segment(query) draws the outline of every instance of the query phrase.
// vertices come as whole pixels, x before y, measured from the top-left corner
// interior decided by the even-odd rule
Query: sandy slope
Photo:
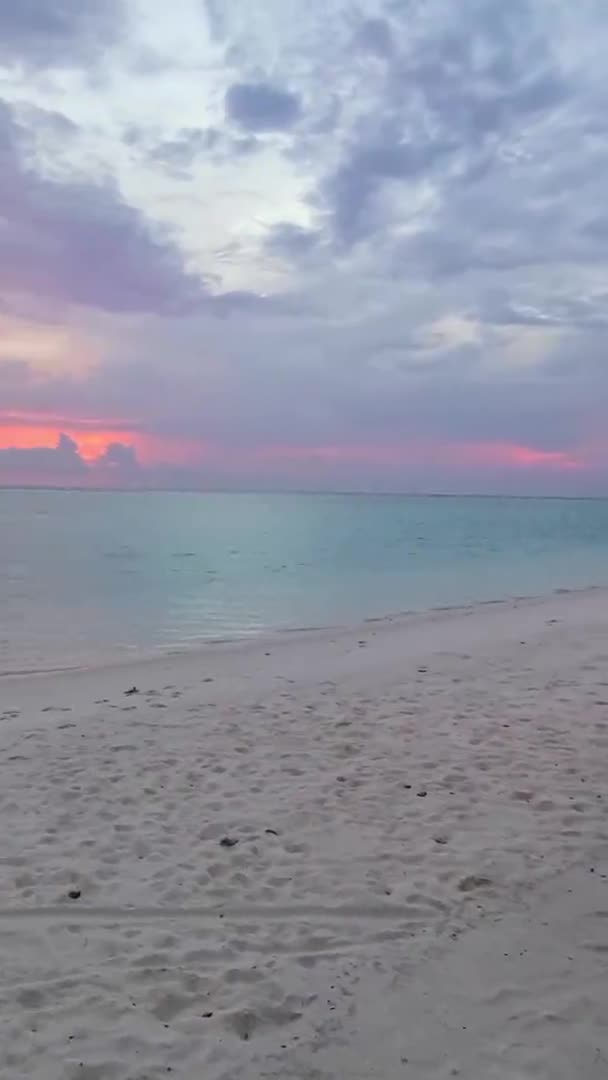
[[[0,682],[1,787],[0,914],[0,1076],[60,1080],[151,1080],[168,1076],[216,1080],[464,1077],[468,1080],[606,1080],[608,1060],[608,595],[600,590],[367,624],[357,629],[290,635],[256,644],[217,646],[201,654],[97,671]]]

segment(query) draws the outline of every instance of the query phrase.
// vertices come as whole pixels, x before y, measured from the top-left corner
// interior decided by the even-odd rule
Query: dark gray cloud
[[[83,475],[87,471],[87,467],[79,453],[77,445],[67,434],[60,434],[56,447],[42,448],[0,448],[0,477],[4,469],[18,476],[21,471],[36,474],[42,477],[49,475],[53,477],[60,476],[73,479]]]
[[[284,222],[271,227],[266,242],[266,249],[272,254],[290,258],[298,258],[311,252],[318,245],[320,237],[318,232],[288,222]]]
[[[39,484],[44,483],[54,484],[79,485],[88,481],[123,485],[139,481],[144,476],[133,446],[116,441],[109,443],[104,452],[94,461],[85,461],[80,452],[76,441],[63,432],[58,438],[55,446],[23,448],[6,447],[0,449],[0,483],[6,479],[9,483]]]
[[[116,441],[109,443],[102,455],[97,459],[96,466],[108,469],[115,471],[130,472],[132,473],[139,471],[140,467],[134,447],[130,445]]]
[[[363,21],[357,31],[355,38],[356,45],[373,54],[385,58],[389,57],[393,54],[395,46],[390,24],[384,18],[370,18]]]
[[[265,82],[244,82],[233,84],[226,93],[225,102],[227,117],[246,130],[257,132],[286,130],[292,127],[300,117],[301,109],[300,101],[297,95],[289,91]]]
[[[80,66],[100,57],[125,32],[126,10],[124,0],[96,0],[92,3],[85,0],[0,0],[0,65],[22,63],[40,68]]]
[[[383,206],[383,197],[391,185],[406,189],[410,184],[429,180],[448,196],[469,180],[474,181],[495,165],[503,147],[541,120],[545,123],[576,96],[576,85],[559,59],[549,36],[537,30],[536,7],[528,0],[518,0],[507,7],[496,0],[467,0],[457,9],[435,2],[428,21],[417,19],[402,6],[386,4],[395,20],[393,30],[381,19],[368,20],[358,29],[358,43],[385,57],[386,80],[374,88],[366,109],[343,140],[342,157],[320,184],[315,202],[327,212],[337,244],[346,247],[394,223]]]
[[[435,164],[449,153],[452,144],[440,140],[428,141],[408,139],[401,141],[390,123],[387,131],[372,135],[369,141],[363,140],[348,147],[340,164],[321,187],[321,201],[330,208],[332,229],[337,243],[348,246],[374,232],[385,218],[377,212],[374,197],[382,185],[389,181],[405,183],[414,181],[429,173]]]

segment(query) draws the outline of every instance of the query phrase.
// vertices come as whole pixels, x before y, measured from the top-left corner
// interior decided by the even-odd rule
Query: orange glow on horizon
[[[473,469],[480,473],[485,469],[505,468],[520,471],[543,469],[560,472],[571,472],[593,464],[594,456],[582,450],[577,452],[546,450],[508,442],[479,442],[447,443],[418,440],[395,444],[366,444],[352,443],[315,446],[271,445],[235,447],[175,436],[161,436],[144,432],[139,421],[123,418],[114,420],[97,417],[67,417],[49,412],[16,410],[0,410],[0,450],[56,450],[62,433],[73,439],[82,460],[88,467],[82,482],[97,482],[102,472],[111,472],[120,481],[121,466],[107,470],[101,468],[106,451],[111,443],[121,443],[132,448],[142,468],[173,467],[195,470],[204,467],[221,470],[225,475],[263,472],[265,466],[280,467],[299,475],[308,467],[318,471],[319,466],[393,468],[457,467]]]
[[[150,435],[128,426],[90,419],[53,423],[54,417],[39,416],[39,422],[35,422],[33,414],[29,414],[29,422],[19,422],[5,413],[0,419],[0,449],[26,450],[31,449],[55,449],[62,433],[73,440],[83,461],[92,467],[101,459],[110,444],[121,443],[134,448],[139,463],[145,466],[162,465],[181,465],[196,464],[201,458],[202,444],[194,440],[178,439]]]
[[[482,469],[486,467],[506,467],[521,468],[546,467],[567,470],[581,469],[586,462],[576,454],[565,451],[550,451],[506,442],[450,443],[417,441],[408,443],[379,445],[359,444],[328,445],[315,447],[295,446],[280,446],[261,448],[255,456],[259,460],[276,462],[281,460],[302,463],[319,462],[350,465],[394,466],[457,465]]]

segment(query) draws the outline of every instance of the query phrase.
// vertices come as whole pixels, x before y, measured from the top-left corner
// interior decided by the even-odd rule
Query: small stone
[[[213,1017],[213,1012],[207,1012],[202,1014],[202,1018],[208,1019]]]
[[[428,792],[425,790],[420,790],[422,791],[417,792],[417,797],[423,798],[427,797]]]
[[[279,833],[275,829],[271,828],[266,828],[265,831],[266,834],[276,836],[278,837]]]
[[[81,889],[73,889],[68,892],[68,897],[73,900],[78,900],[81,896]]]
[[[445,845],[449,842],[445,836],[437,836],[435,837],[434,838],[434,842],[439,845]]]
[[[136,686],[132,686],[132,687],[124,692],[125,696],[129,696],[137,694],[140,692],[138,688]]]
[[[229,837],[225,837],[220,840],[220,846],[227,848],[231,848],[235,846],[239,843],[238,839]]]
[[[469,875],[461,880],[458,885],[459,892],[469,892],[475,889],[487,887],[492,885],[491,880],[485,877],[473,875]]]

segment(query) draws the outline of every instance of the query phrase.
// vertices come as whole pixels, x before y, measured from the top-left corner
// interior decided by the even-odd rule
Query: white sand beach
[[[310,1080],[604,1080],[608,1073],[608,593],[593,590],[373,622],[352,629],[310,631],[97,670],[0,681],[1,788],[0,919],[0,1077],[45,1080],[250,1080],[298,1078]]]

